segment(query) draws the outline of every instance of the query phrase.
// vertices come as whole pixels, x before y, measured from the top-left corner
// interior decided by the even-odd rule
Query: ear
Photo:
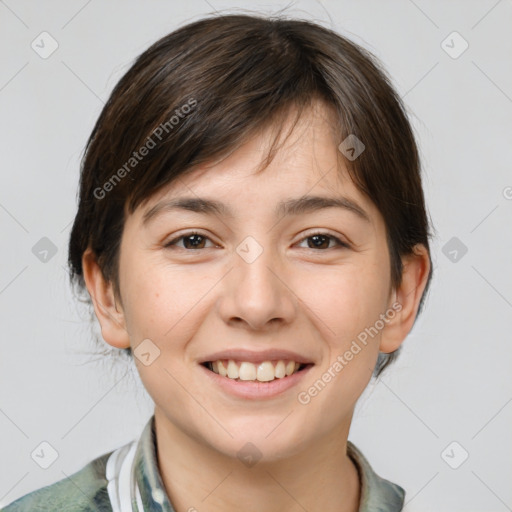
[[[103,273],[97,262],[96,257],[89,248],[84,253],[82,259],[82,263],[84,278],[87,288],[92,300],[95,312],[101,327],[102,336],[107,343],[117,348],[121,349],[130,347],[130,342],[128,333],[126,329],[125,315],[119,301],[116,302],[112,283],[104,278]]]
[[[400,287],[395,292],[395,302],[401,306],[400,310],[395,306],[397,312],[395,316],[387,322],[385,327],[382,331],[380,346],[379,350],[385,353],[389,353],[397,350],[412,328],[418,311],[420,301],[426,286],[430,270],[430,263],[428,251],[423,244],[417,244],[413,249],[413,253],[402,258],[403,267],[402,280]]]

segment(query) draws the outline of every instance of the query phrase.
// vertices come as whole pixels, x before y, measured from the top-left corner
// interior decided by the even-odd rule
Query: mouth
[[[220,360],[202,362],[201,365],[210,371],[220,376],[233,381],[242,382],[269,383],[278,380],[286,380],[291,376],[309,369],[314,364],[298,362],[289,359],[267,360],[259,362],[241,361],[230,359],[218,359]]]

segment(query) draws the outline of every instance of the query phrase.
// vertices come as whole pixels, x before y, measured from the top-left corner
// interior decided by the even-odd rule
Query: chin
[[[256,459],[260,462],[274,462],[291,457],[304,450],[307,444],[313,442],[304,431],[304,422],[300,422],[302,426],[296,424],[297,418],[292,419],[293,413],[286,419],[286,414],[274,415],[268,417],[250,418],[238,418],[232,422],[226,422],[222,424],[232,436],[220,434],[213,439],[206,433],[204,440],[211,448],[225,456],[238,459],[243,462],[246,457]]]

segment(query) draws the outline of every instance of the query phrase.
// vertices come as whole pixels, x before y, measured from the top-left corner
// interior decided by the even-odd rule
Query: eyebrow
[[[366,222],[371,223],[370,217],[364,209],[354,201],[344,197],[307,196],[303,196],[298,198],[293,198],[282,201],[278,203],[274,213],[276,217],[281,216],[287,216],[304,214],[329,208],[340,208],[349,211],[353,213]],[[146,225],[152,219],[164,212],[168,212],[174,210],[184,210],[209,215],[213,214],[234,219],[235,215],[226,204],[213,199],[194,197],[178,197],[158,203],[143,214],[143,225]]]

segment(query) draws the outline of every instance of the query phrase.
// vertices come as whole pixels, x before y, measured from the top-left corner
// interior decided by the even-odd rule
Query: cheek
[[[326,334],[326,339],[337,340],[341,343],[351,336],[355,335],[366,327],[373,324],[385,310],[389,281],[385,269],[379,264],[374,266],[362,261],[357,264],[349,264],[335,268],[327,268],[314,273],[305,273],[301,275],[296,285],[301,291],[300,297],[323,322],[322,332]]]
[[[200,300],[212,286],[211,279],[196,272],[183,270],[164,263],[147,261],[140,266],[135,259],[125,264],[125,293],[126,297],[125,312],[132,347],[136,352],[138,344],[147,339],[151,340],[158,348],[157,355],[149,365],[134,357],[141,380],[153,400],[163,408],[168,407],[169,390],[175,389],[172,393],[175,410],[182,412],[189,411],[191,415],[195,410],[193,405],[177,382],[185,383],[189,377],[187,371],[186,348],[187,344],[197,330],[203,316],[206,300]]]
[[[321,372],[331,374],[324,377],[333,383],[327,386],[329,389],[324,397],[328,402],[339,406],[339,411],[343,411],[347,403],[352,404],[364,389],[370,378],[378,356],[380,332],[374,327],[387,306],[387,295],[389,283],[387,272],[382,263],[361,262],[360,266],[355,264],[327,270],[325,276],[317,275],[313,278],[303,276],[302,294],[308,307],[316,314],[311,317],[315,320],[317,330],[322,333],[328,354],[322,364]]]
[[[156,340],[161,348],[177,348],[177,341],[187,339],[187,332],[193,333],[196,318],[201,317],[201,312],[207,302],[204,297],[213,284],[213,278],[211,272],[203,275],[197,267],[189,270],[160,261],[156,262],[148,260],[139,266],[135,259],[126,262],[124,276],[124,290],[126,319],[132,341],[136,345],[138,341],[147,338]],[[172,339],[173,344],[167,343]]]

